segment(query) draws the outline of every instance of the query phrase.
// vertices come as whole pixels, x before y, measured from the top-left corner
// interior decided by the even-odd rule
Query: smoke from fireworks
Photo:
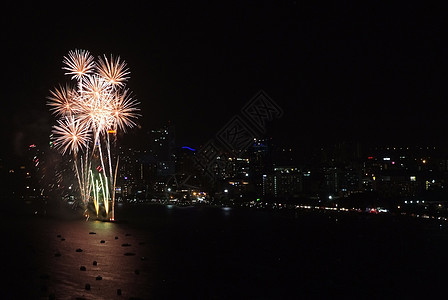
[[[125,132],[127,128],[133,128],[139,115],[139,102],[131,97],[131,92],[126,87],[125,83],[129,78],[130,73],[125,63],[119,57],[109,56],[98,57],[97,63],[88,51],[76,49],[63,58],[63,70],[77,83],[75,89],[68,84],[52,90],[47,103],[54,115],[60,118],[52,129],[54,146],[64,154],[72,154],[82,202],[86,208],[89,202],[93,202],[98,216],[99,210],[99,199],[102,199],[105,212],[109,214],[109,201],[111,201],[112,214],[110,219],[114,219],[114,209],[116,177],[116,173],[118,166],[118,157],[115,158],[117,162],[114,173],[112,159],[109,133],[113,133],[115,138],[118,130]],[[100,172],[97,168],[92,169],[92,163],[96,163],[97,159],[101,165]],[[98,172],[95,177],[93,172]]]

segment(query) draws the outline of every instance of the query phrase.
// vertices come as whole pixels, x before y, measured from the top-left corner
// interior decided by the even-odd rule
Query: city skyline
[[[147,143],[144,147],[128,144],[117,145],[116,152],[121,158],[119,181],[124,179],[139,185],[138,189],[144,189],[148,198],[148,185],[163,184],[163,192],[167,187],[167,180],[184,181],[176,176],[198,178],[195,185],[197,189],[205,188],[208,192],[212,190],[219,191],[228,184],[249,184],[246,188],[254,189],[257,195],[265,195],[265,184],[272,185],[277,175],[289,182],[292,176],[297,179],[298,187],[295,182],[283,183],[285,189],[295,191],[285,196],[295,198],[308,197],[324,193],[335,196],[340,195],[346,197],[354,193],[363,193],[376,190],[384,181],[394,185],[414,185],[413,189],[398,193],[396,197],[416,196],[416,192],[436,188],[439,192],[443,192],[448,173],[448,148],[431,145],[386,145],[367,146],[358,142],[343,142],[314,148],[306,154],[281,144],[271,138],[255,139],[253,143],[243,150],[231,151],[216,143],[212,143],[195,149],[176,142],[175,128],[171,123],[161,128],[149,131],[146,136]],[[1,159],[2,174],[7,176],[8,169],[11,177],[11,170],[32,173],[31,177],[36,178],[36,172],[42,172],[42,178],[53,178],[51,169],[63,159],[56,151],[51,151],[44,145],[28,145],[26,158],[14,163],[8,160]],[[60,169],[71,174],[70,159]],[[72,176],[67,176],[68,184]]]

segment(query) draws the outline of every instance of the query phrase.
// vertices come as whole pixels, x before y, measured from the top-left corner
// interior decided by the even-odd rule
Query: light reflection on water
[[[133,297],[148,299],[151,295],[151,280],[153,271],[151,265],[155,262],[150,250],[151,241],[146,240],[146,236],[121,224],[95,221],[64,221],[48,219],[34,220],[33,237],[33,247],[37,250],[35,259],[36,263],[36,275],[45,279],[35,280],[35,284],[40,291],[40,296],[45,298],[53,295],[58,299],[74,299],[78,298],[91,299],[113,299],[117,297],[117,289],[121,289],[122,297]],[[90,284],[90,290],[86,290],[86,284]],[[135,254],[126,256],[125,252]],[[85,266],[85,271],[81,270],[81,266]],[[101,280],[97,280],[97,276],[101,276]],[[124,248],[123,244],[129,245]]]
[[[3,246],[0,253],[4,259],[2,269],[9,272],[0,294],[0,299],[22,299],[37,298],[48,299],[51,294],[57,299],[127,299],[131,298],[150,299],[170,298],[269,299],[306,297],[325,298],[344,292],[351,298],[359,298],[365,295],[365,286],[382,286],[378,291],[384,295],[402,295],[406,290],[395,291],[395,286],[417,286],[416,277],[421,287],[431,286],[443,278],[429,275],[447,265],[445,255],[448,251],[448,235],[444,230],[408,219],[359,217],[359,215],[340,215],[328,214],[307,214],[287,211],[279,213],[251,210],[192,207],[136,207],[120,210],[117,216],[122,222],[116,223],[48,218],[0,219]],[[429,276],[422,279],[419,275],[422,270],[413,268],[418,263]],[[117,289],[121,289],[122,295],[117,295]],[[90,291],[84,288],[90,283]],[[85,265],[85,272],[79,269]]]
[[[215,283],[213,277],[217,275],[215,256],[222,260],[221,248],[216,245],[225,233],[224,243],[231,237],[220,222],[229,218],[231,210],[178,207],[171,206],[145,209],[135,208],[128,211],[121,211],[119,217],[123,222],[108,222],[76,220],[67,220],[56,217],[29,217],[21,219],[15,226],[16,249],[10,248],[20,262],[12,262],[11,266],[18,269],[19,279],[26,272],[30,278],[20,298],[39,297],[45,300],[53,296],[57,299],[126,299],[131,297],[145,299],[163,296],[167,294],[182,295],[182,292],[176,290],[179,286],[203,293],[201,283],[204,279]],[[17,298],[17,292],[9,288],[3,295],[11,294],[11,298]],[[22,280],[10,279],[17,286],[23,288]],[[204,295],[216,294],[213,287],[209,287]],[[206,277],[210,265],[212,277]],[[122,295],[116,295],[119,288]],[[233,261],[233,254],[228,258]],[[90,285],[90,289],[86,289],[86,285]],[[101,280],[96,279],[101,275]],[[4,256],[10,256],[9,252]]]

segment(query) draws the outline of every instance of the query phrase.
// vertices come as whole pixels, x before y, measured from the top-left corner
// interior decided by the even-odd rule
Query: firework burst
[[[50,110],[57,116],[62,116],[71,115],[75,113],[77,105],[73,100],[78,98],[76,91],[67,84],[64,86],[60,86],[53,91],[50,91],[51,95],[47,97],[48,101],[48,106],[50,106]]]
[[[127,89],[122,92],[122,93],[115,96],[116,101],[113,102],[112,112],[113,120],[113,129],[115,130],[119,129],[125,132],[127,127],[132,128],[137,124],[133,121],[140,115],[137,113],[140,109],[138,107],[139,102],[135,100],[131,97],[131,92]]]
[[[64,75],[70,75],[72,80],[76,80],[77,88],[73,88],[69,85],[61,86],[50,92],[47,104],[55,116],[59,118],[52,131],[55,148],[63,154],[73,154],[76,173],[79,185],[82,202],[87,207],[88,202],[93,202],[98,216],[99,210],[99,191],[101,191],[105,211],[108,215],[110,206],[112,210],[111,219],[114,219],[114,206],[115,194],[108,191],[115,191],[116,178],[119,158],[112,156],[109,135],[110,131],[115,133],[119,130],[125,132],[127,128],[133,128],[139,115],[139,102],[131,97],[131,92],[124,86],[130,73],[125,62],[119,56],[99,57],[96,63],[89,51],[76,49],[63,58],[63,69],[67,71]],[[92,163],[100,163],[101,167],[92,169]],[[84,157],[77,154],[83,152]],[[114,164],[115,171],[111,169]],[[111,163],[115,159],[117,163]]]
[[[75,79],[79,80],[83,77],[88,74],[93,73],[95,66],[94,58],[90,55],[89,51],[76,49],[73,51],[69,51],[68,56],[64,57],[63,62],[66,65],[62,69],[69,71],[64,74],[66,75],[73,75],[71,79]]]
[[[86,127],[78,120],[71,116],[67,116],[62,119],[56,121],[58,125],[53,126],[52,132],[54,137],[54,142],[55,148],[59,149],[64,155],[68,151],[70,153],[78,153],[79,150],[84,147],[88,147],[90,140],[90,130]]]
[[[98,73],[110,84],[114,86],[124,86],[124,82],[130,78],[126,76],[130,74],[130,73],[126,67],[126,63],[124,61],[120,61],[120,57],[115,58],[111,55],[109,60],[104,54],[104,59],[99,56],[99,62],[97,66]]]

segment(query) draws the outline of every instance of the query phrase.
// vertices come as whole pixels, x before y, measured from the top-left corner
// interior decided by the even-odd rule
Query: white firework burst
[[[113,86],[123,86],[125,81],[126,81],[130,78],[126,76],[130,74],[130,73],[124,61],[120,61],[120,57],[119,56],[115,58],[111,55],[109,60],[104,54],[103,58],[99,57],[99,60],[97,66],[98,74],[106,80],[110,84]]]
[[[90,140],[90,132],[89,128],[85,126],[78,120],[72,116],[67,116],[62,119],[57,120],[57,125],[53,126],[53,130],[52,130],[54,141],[54,146],[58,149],[64,154],[68,151],[71,153],[78,153],[83,147],[86,148],[88,147]]]
[[[90,55],[89,51],[76,49],[72,51],[69,51],[68,56],[64,56],[63,63],[66,65],[62,69],[69,71],[64,74],[66,75],[73,75],[71,79],[75,79],[79,80],[83,77],[88,74],[93,73],[95,66],[94,58]]]

